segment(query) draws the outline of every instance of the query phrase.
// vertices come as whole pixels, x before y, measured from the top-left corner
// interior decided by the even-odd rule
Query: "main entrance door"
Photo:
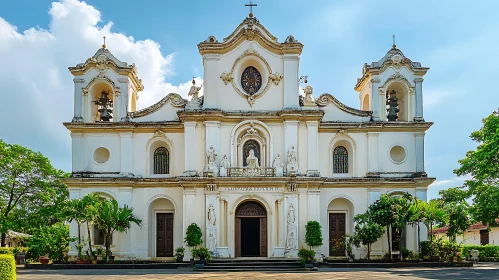
[[[156,216],[156,257],[173,257],[173,213],[157,213]]]
[[[241,204],[236,210],[235,225],[235,257],[267,257],[267,214],[264,208],[260,203],[253,201],[249,201]]]
[[[344,245],[342,241],[343,236],[346,234],[346,213],[329,213],[329,252],[330,256],[345,256],[345,249]]]

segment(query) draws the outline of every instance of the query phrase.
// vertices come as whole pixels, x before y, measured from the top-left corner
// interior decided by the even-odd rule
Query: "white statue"
[[[192,82],[192,85],[189,91],[188,96],[192,97],[191,101],[193,101],[198,100],[199,96],[199,92],[203,85],[199,86],[201,87],[196,87],[195,84],[195,80],[193,78]]]
[[[291,250],[296,250],[297,248],[296,242],[296,238],[293,231],[289,231],[288,234],[286,245],[286,249]]]
[[[210,252],[215,252],[217,248],[216,233],[215,229],[213,229],[209,231],[207,241],[207,247]]]
[[[313,95],[313,89],[310,85],[306,85],[303,89],[305,95],[304,97],[304,101],[305,105],[315,105],[315,101]]]
[[[208,225],[211,226],[215,226],[216,224],[216,219],[214,206],[211,203],[208,210],[207,218],[208,220]]]
[[[216,158],[217,154],[214,149],[213,146],[210,146],[210,148],[207,153],[207,161],[208,165],[215,165],[216,163]]]
[[[283,175],[283,170],[284,164],[282,162],[281,158],[279,153],[276,158],[275,158],[273,162],[273,166],[275,169],[275,176],[280,177],[284,176]]]
[[[292,148],[288,151],[287,158],[287,170],[288,172],[292,171],[296,172],[298,169],[297,158],[296,153],[294,149],[294,146],[292,146]]]
[[[293,204],[290,204],[288,211],[288,213],[287,220],[288,224],[294,224],[295,220],[296,220],[294,206],[293,208]]]
[[[259,162],[258,158],[254,155],[254,151],[255,150],[251,149],[247,158],[246,157],[246,161],[247,167],[252,168],[259,168]]]
[[[224,155],[220,162],[219,176],[224,177],[228,176],[227,175],[227,170],[230,166],[230,162],[227,157],[228,156]]]

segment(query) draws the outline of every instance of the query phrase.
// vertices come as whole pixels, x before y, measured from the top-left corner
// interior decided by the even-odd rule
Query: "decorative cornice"
[[[325,93],[324,93],[317,99],[316,103],[317,105],[322,107],[326,106],[330,103],[334,104],[336,106],[341,110],[347,113],[358,116],[364,117],[368,117],[372,115],[372,111],[365,111],[352,108],[342,103],[333,96],[331,94]]]
[[[151,106],[135,112],[130,112],[128,113],[128,117],[132,119],[135,118],[142,117],[150,114],[158,110],[162,107],[167,103],[169,102],[172,106],[179,108],[184,108],[188,101],[182,98],[179,94],[175,93],[169,93],[168,95],[161,100],[155,104],[151,105]]]

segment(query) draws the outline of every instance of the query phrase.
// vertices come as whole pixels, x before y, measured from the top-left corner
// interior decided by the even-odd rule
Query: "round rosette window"
[[[393,146],[390,151],[390,159],[395,163],[401,163],[405,161],[406,157],[406,153],[405,149],[401,146]]]
[[[251,66],[247,67],[247,69],[246,67],[241,76],[241,86],[244,91],[249,95],[253,95],[257,93],[260,89],[262,84],[262,77],[260,73],[255,67]]]
[[[94,152],[94,161],[100,164],[106,163],[109,160],[110,154],[109,150],[103,147],[98,147]]]

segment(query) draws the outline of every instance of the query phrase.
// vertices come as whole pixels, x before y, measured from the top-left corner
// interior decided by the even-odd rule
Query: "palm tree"
[[[97,218],[95,222],[98,228],[102,230],[105,238],[106,257],[107,261],[112,254],[110,248],[113,234],[116,232],[127,232],[131,228],[131,224],[134,223],[141,227],[142,220],[135,216],[133,212],[133,208],[129,208],[126,204],[122,207],[118,207],[118,202],[114,199],[110,200],[105,200],[101,202],[99,206]]]
[[[74,221],[77,223],[78,237],[77,252],[78,250],[78,259],[81,259],[82,255],[83,243],[81,237],[81,227],[85,220],[85,204],[83,200],[79,198],[67,201],[67,204],[65,204],[65,209],[64,214],[68,222]]]
[[[101,203],[102,199],[101,197],[94,193],[89,193],[82,199],[84,207],[82,214],[84,215],[84,220],[86,224],[87,228],[88,240],[88,247],[87,255],[90,260],[96,260],[96,256],[94,255],[92,247],[91,232],[91,228],[95,221],[98,213],[99,204]]]
[[[433,241],[433,227],[435,224],[444,223],[447,219],[447,214],[444,209],[442,203],[442,201],[434,199],[433,199],[426,203],[425,207],[424,222],[430,231],[430,241]]]
[[[420,223],[425,221],[425,208],[427,203],[417,198],[415,198],[410,205],[408,209],[409,216],[409,220],[408,221],[413,227],[417,225],[418,243],[418,254],[421,254],[420,249]]]

